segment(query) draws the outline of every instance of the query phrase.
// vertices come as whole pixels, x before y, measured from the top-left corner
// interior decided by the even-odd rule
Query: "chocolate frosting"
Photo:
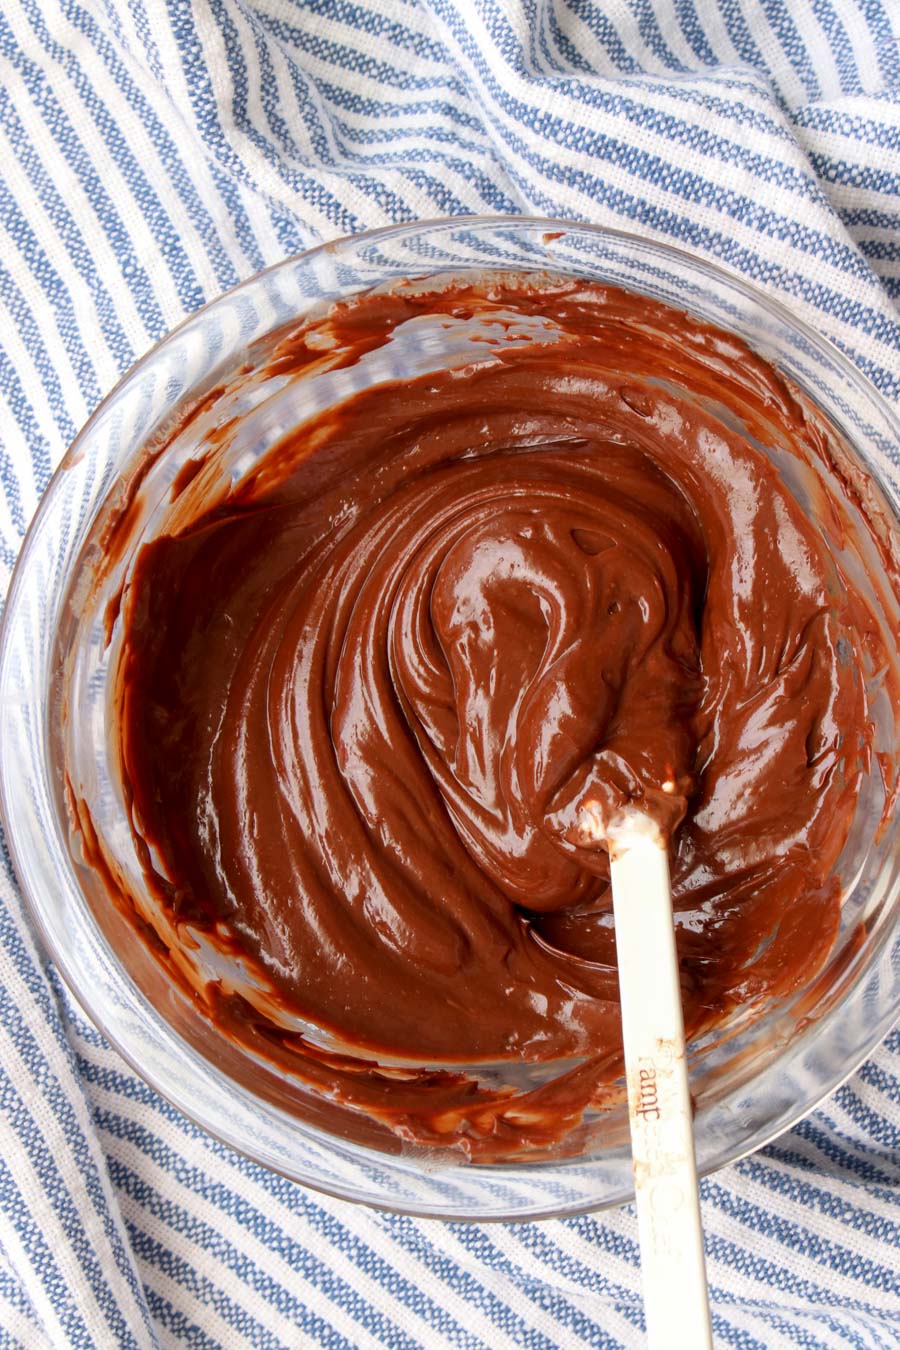
[[[586,283],[497,277],[477,286],[403,287],[344,303],[251,356],[245,378],[314,379],[329,371],[348,376],[368,357],[419,331],[469,335],[465,361],[352,390],[287,433],[227,491],[209,491],[209,470],[236,432],[230,420],[173,484],[169,521],[140,550],[122,599],[117,699],[121,772],[149,888],[172,933],[206,933],[251,973],[244,992],[200,991],[227,1033],[272,1045],[308,1083],[410,1138],[492,1157],[563,1136],[622,1068],[607,852],[583,828],[585,807],[604,821],[630,803],[650,813],[670,842],[687,1031],[698,1035],[737,1008],[784,997],[811,979],[834,943],[841,903],[834,866],[849,831],[871,739],[865,673],[887,663],[875,623],[766,449],[809,461],[821,450],[821,433],[793,389],[738,340],[642,297]],[[503,1063],[551,1066],[535,1082],[503,1081]],[[492,1085],[477,1084],[477,1065],[494,1065]]]

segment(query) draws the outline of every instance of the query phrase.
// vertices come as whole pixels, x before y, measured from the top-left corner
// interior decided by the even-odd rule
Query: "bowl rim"
[[[47,484],[23,539],[7,592],[9,597],[19,562],[56,477],[73,460],[81,441],[86,438],[107,408],[165,345],[214,307],[232,299],[269,276],[321,255],[337,254],[342,248],[356,245],[365,240],[390,237],[432,229],[483,226],[539,227],[549,234],[559,226],[563,234],[575,230],[655,248],[735,286],[776,317],[797,330],[815,345],[824,346],[830,357],[854,377],[865,382],[874,401],[900,440],[900,412],[833,338],[814,329],[806,320],[797,316],[787,304],[735,270],[705,258],[685,247],[631,230],[569,218],[525,214],[472,213],[455,216],[432,217],[374,227],[321,242],[274,262],[231,286],[188,313],[135,360],[104,395],[67,448]],[[900,485],[889,481],[880,485],[891,494],[895,508],[900,512]],[[5,613],[0,619],[0,653]]]
[[[412,220],[380,226],[323,241],[255,272],[187,314],[135,360],[106,393],[70,443],[48,481],[20,545],[0,614],[0,684],[6,667],[19,594],[35,540],[62,476],[79,461],[82,446],[108,411],[168,344],[215,307],[228,303],[268,277],[323,255],[339,255],[343,248],[355,248],[367,240],[395,238],[437,229],[504,228],[540,229],[543,233],[577,231],[654,250],[734,288],[824,353],[853,381],[862,383],[871,402],[900,445],[900,414],[861,367],[833,340],[796,315],[786,303],[736,271],[671,242],[631,230],[571,218],[521,214],[470,214]],[[35,927],[42,944],[77,1005],[138,1077],[202,1132],[257,1165],[321,1194],[401,1215],[470,1223],[517,1222],[583,1215],[630,1202],[631,1197],[521,1210],[512,1215],[481,1212],[475,1204],[467,1213],[442,1213],[433,1207],[364,1197],[336,1185],[299,1177],[271,1162],[261,1162],[252,1151],[194,1114],[155,1074],[146,1070],[95,1010],[91,991],[80,980],[63,947],[54,938],[21,861],[11,821],[13,816],[11,787],[5,777],[0,777],[0,821],[27,916]],[[812,1102],[803,1102],[726,1160],[700,1165],[699,1174],[703,1178],[762,1149],[813,1112],[854,1074],[900,1020],[900,1002],[879,1019],[850,1063],[826,1080]],[[900,522],[900,470],[877,477],[892,510],[895,523]],[[893,923],[885,922],[879,950],[900,942],[900,909]],[[503,1172],[533,1171],[533,1164],[503,1162]],[[466,1163],[465,1168],[491,1173],[498,1170],[493,1164]],[[544,1165],[562,1173],[572,1160],[554,1161]],[[446,1171],[457,1170],[461,1164],[451,1160]],[[134,983],[117,961],[128,984]],[[16,713],[4,708],[3,719]],[[358,1145],[364,1152],[387,1157]]]

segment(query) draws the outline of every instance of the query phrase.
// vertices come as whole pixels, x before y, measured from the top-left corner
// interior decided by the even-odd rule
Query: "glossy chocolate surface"
[[[627,803],[651,812],[670,842],[688,1033],[719,1024],[735,1007],[788,994],[813,977],[835,940],[841,899],[834,866],[850,827],[870,739],[864,672],[886,661],[871,617],[765,451],[771,445],[814,460],[821,434],[784,380],[736,339],[634,294],[570,281],[539,286],[498,278],[494,284],[365,296],[282,338],[262,355],[270,373],[295,379],[354,366],[425,320],[476,333],[465,364],[359,389],[282,438],[227,494],[209,494],[195,462],[173,484],[170,526],[141,548],[121,602],[122,644],[117,689],[122,780],[150,891],[171,932],[206,932],[254,973],[265,998],[207,988],[197,994],[228,1033],[269,1048],[328,1099],[387,1123],[402,1136],[494,1157],[563,1137],[620,1070],[619,1012],[606,852],[581,829],[585,805],[608,821]],[[483,1085],[452,1065],[557,1064],[541,1086]]]

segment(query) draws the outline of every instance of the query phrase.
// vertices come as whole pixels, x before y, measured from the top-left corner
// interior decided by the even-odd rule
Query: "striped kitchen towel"
[[[841,346],[891,400],[900,400],[900,4],[882,0],[2,0],[0,15],[0,578],[4,590],[30,516],[66,444],[120,374],[182,316],[254,271],[318,240],[385,222],[464,212],[537,212],[629,227],[685,245],[760,284]],[[258,1168],[202,1135],[138,1079],[81,1015],[33,939],[4,849],[0,894],[0,1346],[45,1347],[531,1347],[640,1345],[643,1327],[634,1215],[630,1210],[566,1221],[483,1228],[393,1217],[315,1196]],[[760,1153],[713,1176],[703,1188],[715,1333],[722,1346],[890,1347],[899,1345],[898,1226],[900,1038],[896,1034],[809,1120]]]

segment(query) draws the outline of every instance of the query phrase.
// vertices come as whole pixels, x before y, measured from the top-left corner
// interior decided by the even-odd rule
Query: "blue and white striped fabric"
[[[395,220],[466,212],[529,211],[624,225],[689,246],[766,287],[849,353],[891,400],[900,398],[900,6],[893,0],[192,0],[2,0],[0,27],[0,583],[4,589],[28,520],[66,443],[127,366],[185,314],[257,269],[323,238]],[[139,1081],[87,1023],[32,940],[5,852],[0,897],[0,1347],[393,1347],[537,1348],[640,1345],[642,1320],[634,1213],[484,1229],[390,1217],[319,1198],[259,1169],[203,1136]],[[703,1184],[716,1339],[731,1347],[900,1345],[897,1266],[900,1163],[900,1038],[896,1033],[852,1080],[789,1136]]]

